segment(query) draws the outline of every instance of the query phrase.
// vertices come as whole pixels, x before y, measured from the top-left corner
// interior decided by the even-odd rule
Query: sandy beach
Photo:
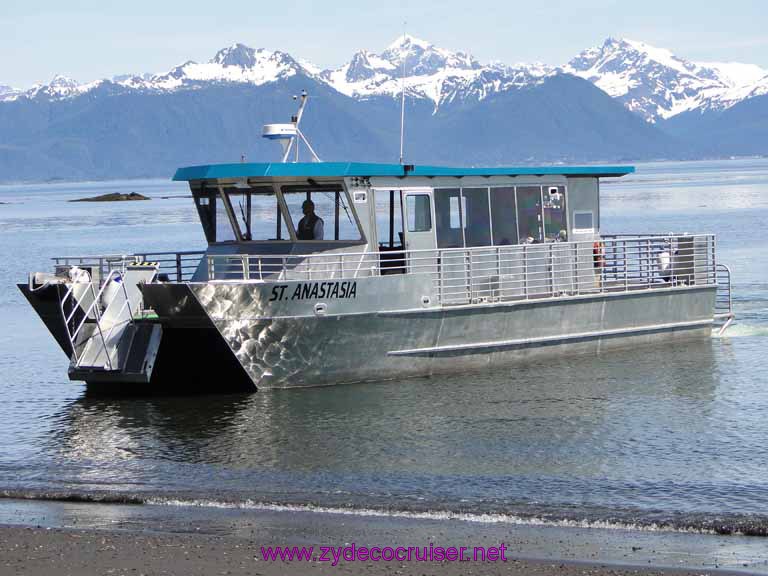
[[[61,575],[210,575],[214,574],[275,576],[280,575],[330,574],[411,575],[457,575],[464,574],[545,576],[554,575],[572,576],[581,575],[604,576],[656,575],[666,574],[697,575],[713,573],[712,571],[625,567],[600,564],[510,559],[506,562],[455,563],[449,562],[342,562],[335,566],[320,562],[271,562],[260,559],[259,543],[248,539],[197,534],[162,534],[96,530],[61,529],[3,526],[0,530],[0,574],[22,574],[31,576],[56,574]]]
[[[268,576],[282,574],[393,574],[397,575],[464,574],[602,575],[747,573],[768,574],[768,559],[763,538],[653,531],[503,524],[325,513],[314,511],[287,511],[200,506],[115,504],[9,499],[0,499],[0,574],[132,574],[247,574]],[[321,546],[349,549],[350,545],[370,547],[424,546],[506,548],[506,562],[427,562],[343,561],[321,561],[317,552]],[[265,560],[261,547],[314,547],[316,561]]]

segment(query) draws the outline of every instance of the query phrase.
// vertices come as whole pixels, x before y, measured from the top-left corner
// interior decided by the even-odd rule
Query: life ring
[[[593,244],[593,262],[595,268],[603,268],[605,265],[605,247],[603,241],[594,241]]]

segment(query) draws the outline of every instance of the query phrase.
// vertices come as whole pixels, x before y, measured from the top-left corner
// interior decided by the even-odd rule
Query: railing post
[[[467,274],[468,286],[467,284],[468,293],[468,297],[469,303],[472,303],[473,297],[473,289],[472,266],[472,252],[466,249],[464,250]]]
[[[670,281],[673,286],[677,285],[675,267],[676,262],[675,253],[675,248],[673,244],[673,237],[669,235],[668,239],[670,259]]]
[[[523,294],[525,299],[527,300],[529,296],[528,293],[528,245],[524,244],[523,247]]]
[[[550,281],[551,288],[550,294],[553,298],[555,295],[555,278],[554,259],[553,248],[555,244],[553,243],[548,244],[549,254]]]
[[[444,301],[443,286],[444,280],[443,276],[444,262],[443,251],[438,249],[436,259],[437,270],[438,278],[438,296],[441,306]]]
[[[496,269],[497,273],[496,292],[494,299],[494,301],[499,301],[502,297],[502,282],[501,259],[501,249],[497,245],[496,250]]]
[[[182,277],[182,263],[181,254],[177,252],[175,255],[176,262],[177,282],[182,282],[183,278]]]
[[[645,272],[646,276],[646,287],[649,288],[651,287],[652,259],[651,252],[651,241],[649,237],[646,241],[646,268]]]
[[[214,256],[209,256],[207,257],[208,279],[209,281],[215,279]]]
[[[243,273],[243,280],[250,280],[250,268],[249,255],[245,254],[241,256],[242,267]]]
[[[574,282],[573,287],[575,295],[580,293],[580,287],[579,260],[578,262],[579,255],[578,246],[578,242],[574,242],[572,246],[573,246],[573,258]]]
[[[628,291],[629,277],[628,279],[629,271],[629,267],[627,246],[627,242],[625,239],[622,243],[623,264],[624,270],[624,277],[625,291]]]

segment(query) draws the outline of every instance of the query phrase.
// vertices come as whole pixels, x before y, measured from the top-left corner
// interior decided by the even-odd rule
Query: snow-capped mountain
[[[448,50],[411,36],[403,36],[379,53],[363,50],[354,54],[350,61],[337,68],[322,70],[308,61],[296,59],[287,53],[253,48],[238,43],[223,49],[206,63],[187,62],[161,74],[127,75],[81,84],[63,76],[57,76],[48,84],[35,86],[25,92],[0,86],[0,101],[14,100],[21,97],[57,100],[76,97],[108,83],[123,89],[144,92],[163,92],[200,88],[212,83],[236,83],[263,85],[300,74],[324,83],[340,93],[359,100],[375,97],[399,97],[404,86],[408,97],[430,101],[436,111],[451,103],[482,101],[491,95],[540,84],[544,79],[558,73],[569,73],[586,79],[651,123],[691,110],[723,110],[752,97],[768,94],[768,71],[751,64],[687,61],[666,50],[637,41],[609,38],[600,46],[586,50],[560,68],[541,64],[525,64],[481,63],[466,52]]]
[[[562,70],[589,80],[608,94],[624,103],[627,108],[639,114],[652,123],[690,110],[725,109],[742,100],[768,92],[768,72],[755,65],[735,63],[715,63],[691,62],[676,56],[668,50],[654,47],[638,41],[608,38],[601,46],[587,49],[569,62]]]
[[[35,86],[23,94],[31,98],[38,97],[42,97],[53,100],[64,99],[74,97],[88,92],[104,81],[98,81],[85,84],[81,84],[71,78],[61,75],[56,75],[49,84]]]
[[[452,52],[411,36],[404,36],[393,43],[379,54],[363,50],[355,54],[349,62],[338,68],[324,71],[320,74],[321,78],[339,92],[357,98],[368,98],[374,96],[398,96],[404,87],[409,97],[422,98],[432,101],[436,109],[446,103],[461,100],[482,100],[490,94],[516,87],[535,84],[544,77],[554,72],[554,68],[538,65],[526,65],[508,66],[498,63],[483,65],[470,55],[463,52]]]
[[[0,101],[3,101],[4,99],[13,97],[21,93],[21,91],[10,86],[4,85],[0,85]]]
[[[482,65],[472,56],[463,52],[452,52],[411,36],[404,36],[393,43],[380,54],[367,51],[357,52],[349,62],[336,69],[322,70],[306,60],[298,61],[285,52],[254,49],[239,43],[221,50],[210,61],[203,63],[189,61],[161,74],[127,75],[115,77],[108,81],[126,88],[141,91],[160,92],[199,87],[211,82],[240,83],[260,85],[300,74],[317,79],[343,94],[359,99],[377,96],[399,97],[404,84],[408,97],[425,99],[434,103],[435,109],[449,102],[482,100],[491,94],[538,83],[543,78],[554,73],[556,69],[542,64],[509,66],[499,63]],[[80,84],[62,76],[56,76],[50,84],[37,86],[27,91],[9,93],[6,99],[43,97],[59,99],[80,95],[107,81]],[[403,59],[406,73],[403,79]]]
[[[14,100],[21,97],[57,100],[74,97],[88,92],[108,82],[124,88],[145,92],[163,92],[189,88],[197,88],[208,83],[241,83],[260,85],[275,81],[301,73],[312,76],[316,74],[310,68],[299,63],[286,53],[261,49],[254,49],[242,44],[236,44],[219,51],[210,61],[203,63],[189,61],[161,74],[119,75],[110,79],[81,84],[70,78],[57,74],[49,84],[36,85],[25,91],[15,90],[8,87],[0,87],[0,101]]]
[[[142,90],[159,91],[166,91],[198,86],[202,83],[215,82],[227,82],[260,85],[286,78],[299,73],[312,74],[289,55],[283,52],[252,48],[239,43],[220,50],[207,64],[190,61],[175,67],[165,74],[134,76],[117,82],[123,86]]]

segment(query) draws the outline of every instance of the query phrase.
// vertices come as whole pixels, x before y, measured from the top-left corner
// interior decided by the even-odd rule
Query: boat
[[[282,162],[201,165],[177,169],[173,180],[187,182],[207,241],[206,251],[53,257],[53,272],[33,272],[19,287],[69,359],[68,378],[86,382],[92,391],[148,393],[163,390],[216,392],[331,385],[475,371],[571,354],[608,354],[614,349],[663,342],[684,346],[687,339],[711,337],[713,328],[725,329],[732,321],[730,269],[717,261],[715,235],[704,233],[602,235],[600,228],[600,181],[633,173],[632,166],[586,166],[458,167],[321,161],[298,127],[307,97],[302,95],[301,107],[290,123],[264,126],[264,136],[283,144]],[[302,142],[311,151],[311,162],[298,161]]]

